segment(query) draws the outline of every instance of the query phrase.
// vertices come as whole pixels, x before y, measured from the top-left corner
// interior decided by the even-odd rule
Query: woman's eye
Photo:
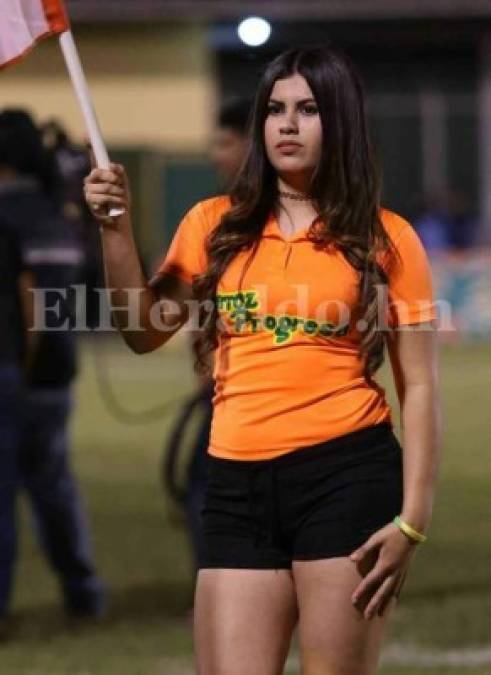
[[[308,115],[314,115],[318,113],[318,109],[316,105],[310,104],[309,105],[305,105],[303,108],[303,111]]]
[[[280,111],[280,106],[279,106],[276,104],[269,104],[268,107],[267,112],[268,110],[268,114],[278,114]]]

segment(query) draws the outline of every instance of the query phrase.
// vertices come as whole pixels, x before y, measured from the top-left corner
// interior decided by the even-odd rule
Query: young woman
[[[142,273],[132,235],[128,186],[122,166],[113,165],[109,171],[94,170],[86,181],[86,198],[102,223],[107,281],[114,305],[123,305],[127,289],[141,289],[140,331],[129,325],[122,309],[115,312],[125,340],[138,353],[156,349],[192,317],[191,304],[199,302],[202,327],[197,345],[199,369],[213,349],[215,389],[207,488],[203,517],[204,545],[196,589],[195,634],[199,675],[274,675],[282,673],[293,629],[298,624],[303,675],[367,675],[376,672],[383,631],[418,542],[423,541],[430,522],[439,460],[440,435],[435,314],[428,261],[411,224],[380,206],[380,187],[367,132],[362,89],[358,75],[345,56],[329,46],[288,51],[269,64],[257,90],[249,152],[230,198],[220,197],[197,204],[182,221],[156,277],[148,283]],[[382,389],[372,378],[382,362],[387,343],[402,413],[403,451],[392,429],[391,413]],[[102,215],[109,204],[124,205],[127,214],[113,220]]]

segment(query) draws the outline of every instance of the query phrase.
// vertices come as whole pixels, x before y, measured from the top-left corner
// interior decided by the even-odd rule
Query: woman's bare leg
[[[384,631],[388,617],[396,601],[393,597],[387,605],[382,617],[376,614],[370,621],[364,618],[361,610],[352,606],[351,595],[363,577],[355,564],[347,556],[313,561],[294,561],[293,572],[299,609],[299,640],[301,653],[302,675],[372,675],[376,673]]]
[[[297,620],[297,608],[291,570],[204,569],[199,571],[196,590],[194,633],[198,675],[282,675],[293,630]]]

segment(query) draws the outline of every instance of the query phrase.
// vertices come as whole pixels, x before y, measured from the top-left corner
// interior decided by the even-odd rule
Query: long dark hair
[[[315,244],[323,247],[335,244],[359,275],[359,311],[367,325],[360,342],[360,355],[366,355],[364,367],[365,376],[370,378],[384,361],[384,334],[377,329],[378,309],[377,285],[386,283],[387,277],[375,258],[379,251],[386,251],[392,246],[380,219],[381,179],[370,141],[365,113],[363,87],[356,69],[343,53],[329,45],[288,50],[268,65],[258,86],[250,128],[250,144],[246,159],[231,193],[232,206],[209,236],[206,248],[208,263],[207,272],[194,279],[193,290],[200,303],[206,300],[214,301],[219,280],[234,257],[241,251],[251,250],[250,261],[259,243],[264,225],[277,200],[276,172],[267,158],[264,141],[264,128],[271,91],[276,81],[298,73],[305,78],[313,93],[319,110],[323,132],[323,144],[320,162],[312,178],[310,194],[319,211],[320,219],[318,225],[310,230],[309,237]],[[208,372],[207,355],[218,345],[219,315],[215,302],[214,311],[209,315],[195,342],[196,367],[199,372]]]

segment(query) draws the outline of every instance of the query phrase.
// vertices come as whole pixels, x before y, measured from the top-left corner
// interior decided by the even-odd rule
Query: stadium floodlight
[[[271,32],[271,26],[268,21],[260,17],[252,16],[240,22],[237,32],[240,38],[246,45],[254,47],[262,45],[269,39]]]

